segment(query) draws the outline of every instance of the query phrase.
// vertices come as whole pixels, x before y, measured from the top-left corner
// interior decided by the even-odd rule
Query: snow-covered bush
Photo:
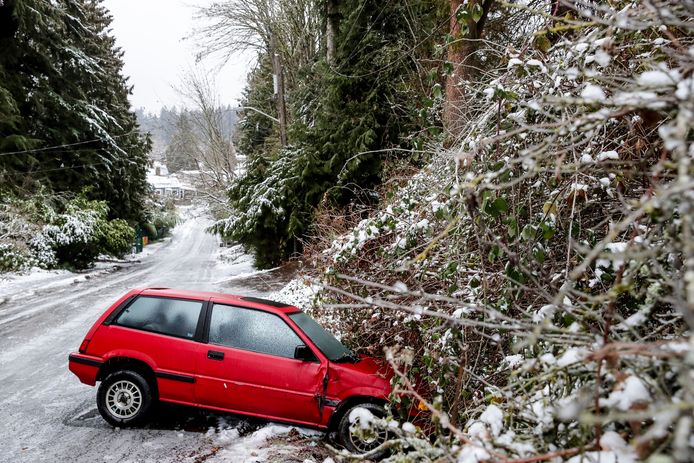
[[[35,258],[35,266],[45,269],[53,268],[58,265],[56,253],[52,246],[53,244],[48,240],[45,237],[42,233],[38,233],[35,237],[32,237],[28,244],[31,251],[31,255]]]
[[[321,304],[314,310],[336,331],[346,333],[345,341],[361,349],[386,355],[400,374],[395,389],[415,403],[421,400],[428,405],[434,428],[442,430],[434,446],[464,463],[521,459],[528,461],[690,461],[694,451],[694,352],[694,180],[694,2],[640,2],[620,1],[577,5],[578,18],[566,18],[517,49],[484,49],[503,65],[468,88],[471,118],[453,149],[436,153],[433,163],[392,194],[389,202],[314,258],[323,264]],[[433,461],[431,447],[395,450],[391,461]]]
[[[146,202],[144,212],[145,222],[141,222],[139,226],[144,230],[150,240],[160,239],[169,235],[171,229],[175,227],[179,219],[175,204],[171,199],[163,200],[160,198],[150,197]]]
[[[99,253],[99,246],[103,236],[101,228],[107,211],[104,203],[89,204],[86,200],[80,199],[68,203],[65,208],[65,212],[53,215],[48,224],[44,225],[40,233],[31,240],[32,247],[38,251],[51,250],[46,252],[47,257],[51,251],[54,258],[47,258],[47,263],[50,267],[54,263],[67,263],[79,268],[89,265]]]
[[[0,272],[12,271],[24,267],[27,260],[27,256],[19,251],[13,246],[8,243],[0,243]]]
[[[102,232],[103,236],[103,242],[101,251],[106,254],[121,258],[126,254],[130,252],[135,238],[135,231],[125,220],[119,219],[115,219],[104,223]]]
[[[66,201],[58,197],[38,196],[34,199],[23,201],[15,200],[10,202],[0,210],[0,230],[4,239],[0,249],[0,271],[24,270],[31,267],[52,268],[58,266],[66,266],[80,268],[89,266],[101,254],[121,257],[131,249],[135,231],[122,219],[108,220],[108,207],[104,201],[90,201],[82,197]]]
[[[56,263],[82,268],[89,266],[101,254],[107,254],[120,257],[130,250],[134,239],[134,231],[125,221],[120,219],[109,221],[107,217],[108,207],[105,201],[90,201],[80,197],[66,203],[64,212],[57,214],[50,218],[50,223],[44,225],[40,233],[31,240],[31,245],[37,255],[45,255],[45,265],[50,266]],[[52,251],[54,258],[49,257]]]
[[[28,244],[28,240],[40,231],[40,217],[46,212],[46,208],[41,204],[41,195],[37,195],[37,199],[33,201],[19,201],[12,198],[6,198],[0,206],[0,272],[23,270],[39,264],[41,255],[38,260],[36,255]]]
[[[156,228],[158,238],[163,238],[169,234],[171,229],[175,227],[178,221],[178,217],[174,208],[170,209],[163,209],[158,211],[154,213],[151,221],[152,225]]]

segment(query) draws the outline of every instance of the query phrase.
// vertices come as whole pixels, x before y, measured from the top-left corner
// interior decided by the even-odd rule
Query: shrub
[[[52,247],[51,243],[44,234],[40,233],[30,240],[29,245],[32,255],[36,262],[36,266],[45,269],[52,268],[58,264],[55,250]]]
[[[104,227],[102,251],[107,254],[121,258],[126,254],[130,252],[135,238],[135,231],[125,220],[117,219],[106,223]]]
[[[469,83],[468,111],[473,114],[454,151],[438,153],[431,166],[412,178],[406,187],[389,192],[387,205],[334,242],[325,252],[312,255],[323,268],[321,303],[315,313],[355,348],[385,355],[401,372],[396,385],[413,399],[425,398],[438,436],[433,449],[427,441],[405,436],[409,448],[397,448],[389,461],[431,461],[445,454],[458,461],[578,461],[692,461],[692,308],[694,304],[694,195],[693,90],[691,50],[694,34],[682,2],[659,3],[658,13],[637,2],[613,2],[547,51],[499,49],[501,68],[488,70],[490,81]],[[658,32],[672,28],[680,32],[664,40]]]
[[[105,201],[91,201],[82,196],[67,200],[61,196],[39,192],[33,197],[25,200],[14,198],[7,198],[4,204],[0,205],[0,236],[4,237],[0,250],[0,271],[19,271],[35,266],[46,269],[62,266],[81,268],[89,267],[99,255],[103,254],[121,257],[130,250],[134,237],[134,230],[122,219],[108,220],[109,209]]]
[[[40,234],[37,238],[37,242],[45,242],[53,250],[57,262],[78,268],[84,268],[90,265],[100,253],[100,246],[103,235],[103,227],[106,221],[107,207],[105,202],[89,201],[81,198],[67,202],[65,212],[56,215],[52,222],[44,226]]]
[[[146,221],[140,223],[140,227],[150,240],[160,239],[168,235],[171,229],[175,227],[178,222],[178,215],[174,203],[171,201],[159,202],[151,198],[146,205],[145,213]]]
[[[156,229],[157,234],[158,238],[162,238],[168,235],[171,229],[175,227],[178,221],[178,217],[175,210],[162,210],[154,214],[152,219],[152,223]]]
[[[129,250],[134,236],[134,230],[124,221],[119,219],[111,221],[107,219],[108,207],[105,201],[89,201],[81,196],[70,201],[65,205],[64,212],[52,216],[50,223],[44,225],[39,234],[31,240],[31,245],[38,260],[46,267],[61,265],[78,268],[85,268],[91,265],[100,254],[121,256]]]
[[[28,256],[20,252],[13,246],[7,243],[0,243],[0,272],[14,271],[23,268],[28,260]]]

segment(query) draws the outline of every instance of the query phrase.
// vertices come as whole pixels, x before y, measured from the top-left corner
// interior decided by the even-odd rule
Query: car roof
[[[202,291],[157,287],[149,287],[138,290],[140,295],[201,300],[210,300],[222,304],[228,304],[241,307],[254,308],[276,313],[290,313],[299,312],[300,309],[292,305],[261,298],[250,296],[242,296],[222,293]]]

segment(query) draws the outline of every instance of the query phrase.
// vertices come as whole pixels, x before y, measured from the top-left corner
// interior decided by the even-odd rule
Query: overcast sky
[[[158,112],[162,106],[181,106],[185,100],[171,86],[177,86],[186,70],[196,66],[194,54],[195,47],[191,40],[184,40],[196,26],[196,21],[193,17],[196,6],[205,6],[213,0],[105,0],[103,5],[111,11],[114,20],[111,26],[119,47],[124,50],[124,74],[130,77],[129,83],[135,87],[131,99],[134,108],[144,107],[151,112]],[[234,58],[223,67],[215,77],[221,102],[225,104],[236,104],[244,85],[249,66],[249,58]],[[219,63],[211,59],[201,63],[207,71],[214,73]]]

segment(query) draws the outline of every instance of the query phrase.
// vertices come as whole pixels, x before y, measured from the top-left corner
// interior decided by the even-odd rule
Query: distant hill
[[[148,132],[152,135],[153,147],[150,157],[153,159],[158,160],[163,159],[164,152],[171,142],[175,129],[176,123],[182,112],[186,112],[194,118],[199,112],[195,110],[173,107],[171,108],[165,107],[160,110],[158,114],[149,112],[142,108],[135,109],[136,116],[142,132]],[[230,138],[233,136],[238,118],[238,110],[230,105],[222,107],[224,121],[223,126],[224,136]]]

